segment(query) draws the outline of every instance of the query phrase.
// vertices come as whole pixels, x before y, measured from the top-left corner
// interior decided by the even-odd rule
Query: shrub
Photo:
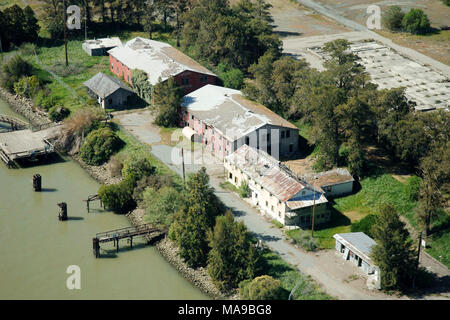
[[[27,98],[31,98],[35,96],[40,86],[40,84],[39,80],[35,75],[28,77],[23,77],[13,84],[13,89],[16,94]]]
[[[376,222],[377,216],[374,214],[370,214],[356,222],[351,225],[351,232],[363,232],[368,235],[368,236],[373,237],[372,231],[372,227]]]
[[[114,211],[119,212],[125,212],[129,209],[133,208],[135,204],[132,198],[134,184],[133,180],[129,178],[126,178],[119,183],[110,185],[102,185],[99,189],[98,194],[105,207]]]
[[[19,55],[14,55],[9,61],[3,64],[1,72],[0,85],[6,89],[12,92],[14,88],[14,84],[22,77],[27,76],[32,76],[32,65],[26,61]]]
[[[445,5],[450,6],[450,0],[441,0]]]
[[[49,119],[55,122],[59,122],[63,120],[69,116],[70,114],[70,110],[64,107],[60,106],[53,106],[49,111]]]
[[[280,280],[277,280],[268,275],[264,275],[254,278],[252,281],[248,280],[244,281],[239,284],[239,291],[241,299],[248,300],[285,300],[289,297],[289,292],[282,287]]]
[[[34,102],[37,106],[46,110],[48,110],[55,106],[57,102],[56,98],[50,95],[50,91],[46,88],[39,90],[36,96],[35,97]]]
[[[102,128],[91,132],[87,137],[85,142],[82,146],[80,150],[80,155],[83,160],[88,164],[93,165],[100,165],[108,161],[111,156],[115,153],[122,147],[123,143],[111,129],[107,128]]]
[[[251,194],[250,189],[247,182],[246,181],[242,181],[240,186],[239,189],[239,195],[243,198],[248,198]]]
[[[316,239],[312,237],[309,231],[298,229],[298,232],[294,232],[290,233],[295,242],[308,251],[315,251],[318,247],[318,243]]]
[[[124,160],[122,156],[118,155],[113,155],[110,160],[108,164],[108,169],[112,177],[121,177],[122,175],[122,171],[124,163]]]
[[[153,95],[154,105],[158,113],[154,121],[158,126],[169,127],[176,127],[179,123],[180,116],[179,111],[183,96],[183,93],[181,89],[177,84],[173,77],[164,82],[158,84],[154,87],[154,91]]]
[[[20,53],[23,55],[27,56],[34,55],[39,52],[39,48],[33,43],[23,43],[20,47]]]
[[[418,9],[412,9],[403,17],[402,21],[402,25],[405,30],[411,33],[415,34],[426,33],[430,28],[430,22],[427,16],[422,10]]]
[[[405,14],[404,14],[399,6],[389,6],[385,11],[383,15],[383,22],[384,26],[390,30],[400,30],[402,27],[402,20]]]
[[[151,163],[147,155],[140,153],[138,154],[134,153],[124,161],[122,172],[122,176],[126,177],[130,177],[136,182],[144,177],[149,176],[154,174],[156,169]]]
[[[143,194],[143,208],[145,208],[145,219],[150,223],[167,227],[172,223],[175,212],[179,211],[184,202],[182,194],[173,187],[165,186],[158,190],[147,187]]]
[[[157,174],[151,174],[153,175],[146,176],[137,181],[133,194],[135,201],[139,202],[143,200],[143,193],[147,187],[149,187],[155,190],[158,190],[165,186],[170,187],[174,187],[173,178],[169,175],[165,174],[161,175]]]
[[[419,196],[420,187],[422,180],[420,177],[416,176],[411,176],[407,181],[404,187],[406,196],[412,201],[417,201]]]

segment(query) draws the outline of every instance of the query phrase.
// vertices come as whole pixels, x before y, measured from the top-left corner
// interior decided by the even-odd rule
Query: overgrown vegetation
[[[154,102],[154,106],[158,113],[157,114],[154,121],[158,126],[167,127],[175,127],[179,125],[180,117],[180,108],[183,96],[182,90],[177,84],[174,78],[172,77],[166,81],[158,83],[154,88],[154,92],[153,96]]]
[[[419,9],[411,8],[409,12],[404,13],[399,6],[389,6],[386,10],[383,16],[383,23],[385,27],[392,31],[405,31],[414,34],[425,34],[431,30],[430,22],[427,16],[423,10]]]
[[[100,165],[108,161],[110,157],[120,149],[123,145],[123,143],[111,129],[107,128],[100,128],[100,129],[93,131],[87,136],[86,140],[82,146],[80,150],[80,156],[87,164],[94,165]]]

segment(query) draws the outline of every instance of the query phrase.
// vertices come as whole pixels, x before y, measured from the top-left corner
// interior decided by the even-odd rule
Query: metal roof
[[[99,97],[104,98],[110,95],[116,91],[121,88],[128,91],[133,92],[133,90],[119,79],[105,74],[100,72],[94,76],[90,79],[83,83],[87,87],[92,91],[98,95]]]
[[[252,179],[282,202],[288,201],[292,199],[293,208],[307,207],[313,204],[313,199],[310,195],[313,190],[312,186],[305,182],[300,180],[285,166],[279,161],[272,157],[264,151],[255,149],[247,145],[243,145],[234,152],[226,157],[226,160],[239,168]],[[320,191],[316,189],[316,203],[328,202]],[[302,190],[308,190],[308,194],[304,196],[297,196]]]
[[[260,104],[249,100],[243,96],[241,91],[209,84],[184,96],[182,105],[192,114],[197,118],[217,130],[230,141],[234,141],[251,132],[267,124],[299,130],[298,128],[272,111]]]
[[[124,46],[115,48],[108,51],[109,54],[124,64],[130,69],[136,69],[141,70],[147,73],[149,82],[154,85],[171,77],[186,71],[191,71],[214,76],[216,75],[177,49],[166,43],[138,37],[127,42]]]
[[[335,234],[333,237],[338,240],[342,239],[352,246],[361,253],[363,253],[366,257],[370,259],[371,248],[375,245],[376,245],[376,242],[371,238],[364,233],[362,232],[354,232],[350,233],[345,233]]]

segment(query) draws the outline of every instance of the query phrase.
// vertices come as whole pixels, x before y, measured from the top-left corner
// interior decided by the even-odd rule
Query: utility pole
[[[181,149],[182,159],[182,163],[183,177],[184,185],[185,183],[185,170],[184,155],[184,148]]]
[[[412,288],[415,288],[415,284],[416,276],[418,271],[419,265],[420,255],[422,239],[422,232],[421,230],[419,237],[418,251],[417,256],[416,266],[413,278]]]
[[[65,0],[63,0],[63,8],[64,12],[63,14],[64,32],[64,36],[65,54],[66,68],[68,65],[68,59],[67,42],[67,33],[66,8],[66,4]]]
[[[314,237],[314,225],[315,209],[315,181],[317,178],[318,177],[314,177],[313,188],[314,193],[313,194],[313,203],[312,220],[312,233],[311,235],[313,239]]]

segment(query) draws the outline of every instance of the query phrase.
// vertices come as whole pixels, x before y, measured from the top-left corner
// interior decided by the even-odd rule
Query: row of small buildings
[[[261,213],[286,226],[306,228],[317,225],[330,221],[331,215],[328,199],[352,193],[354,181],[353,177],[346,169],[340,168],[320,173],[301,176],[296,175],[279,160],[299,153],[299,135],[298,128],[261,104],[246,99],[241,91],[219,86],[219,80],[216,75],[183,53],[168,44],[138,37],[122,44],[118,38],[91,40],[84,43],[82,48],[90,55],[109,55],[109,71],[117,77],[100,73],[84,83],[89,94],[104,108],[127,105],[134,94],[132,87],[131,71],[137,69],[145,72],[152,87],[173,77],[185,94],[180,110],[182,131],[191,141],[201,143],[205,149],[224,161],[226,180],[239,188],[244,184],[248,185],[250,201]],[[351,261],[369,275],[377,274],[377,270],[370,259],[370,248],[375,244],[371,238],[362,233],[335,234],[337,251],[347,260]]]

